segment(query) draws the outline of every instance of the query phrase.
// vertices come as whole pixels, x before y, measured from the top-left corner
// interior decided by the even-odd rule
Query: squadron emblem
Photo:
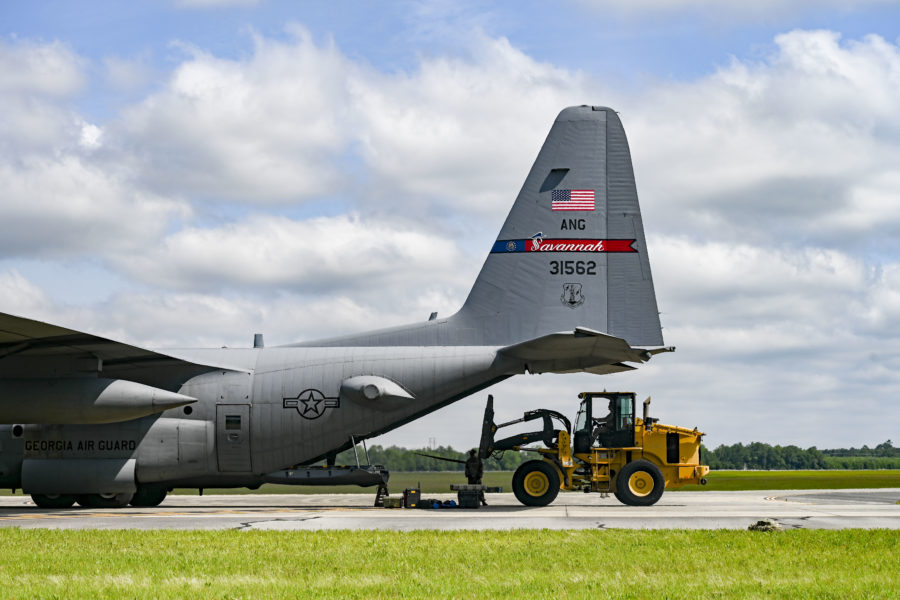
[[[583,304],[585,300],[585,297],[582,291],[582,284],[578,283],[565,283],[563,286],[563,292],[561,296],[561,302],[566,306],[573,309]]]
[[[340,403],[339,398],[333,397],[325,397],[323,393],[316,389],[305,389],[298,396],[291,398],[283,398],[283,408],[288,409],[294,408],[303,418],[311,420],[316,419],[325,414],[326,409],[331,408],[340,408]]]

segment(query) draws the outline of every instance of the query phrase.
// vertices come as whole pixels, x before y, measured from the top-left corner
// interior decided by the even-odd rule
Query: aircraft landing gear
[[[41,508],[69,508],[75,503],[76,499],[75,495],[53,494],[31,494],[31,498],[36,505]]]
[[[134,495],[130,493],[121,493],[119,494],[86,494],[77,496],[76,501],[80,506],[88,508],[122,508],[128,505]]]
[[[137,490],[130,502],[131,506],[138,507],[154,507],[159,505],[166,497],[168,492],[166,488],[160,486],[150,485],[138,485]]]

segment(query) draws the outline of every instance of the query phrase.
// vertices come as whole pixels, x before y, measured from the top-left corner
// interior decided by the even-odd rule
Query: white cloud
[[[8,43],[0,39],[0,150],[0,156],[18,156],[32,151],[57,152],[71,144],[73,137],[78,135],[83,120],[66,105],[85,87],[84,61],[62,43],[37,44],[27,41]]]
[[[630,137],[648,223],[660,222],[678,226],[682,234],[729,242],[736,240],[797,246],[809,242],[822,246],[847,248],[866,243],[872,235],[888,236],[899,223],[900,201],[889,187],[900,175],[900,106],[885,99],[900,95],[900,48],[876,36],[842,43],[836,33],[824,31],[796,31],[776,37],[776,51],[762,63],[735,61],[712,75],[688,84],[665,84],[640,99],[623,117]]]
[[[119,137],[143,178],[143,184],[166,193],[176,191],[201,197],[266,204],[292,202],[334,194],[346,188],[338,160],[348,141],[345,80],[352,67],[334,46],[317,47],[307,32],[293,27],[296,36],[292,43],[282,43],[256,36],[253,56],[245,61],[221,59],[196,49],[188,49],[191,57],[176,68],[166,88],[124,112]]]
[[[150,83],[154,75],[153,69],[147,63],[145,58],[127,59],[115,56],[110,56],[103,59],[104,74],[106,82],[113,90],[128,92],[135,92],[143,88]]]
[[[38,256],[43,258],[78,255],[99,255],[147,245],[164,233],[173,218],[184,218],[191,213],[187,204],[159,196],[133,186],[128,174],[115,156],[110,162],[100,153],[105,135],[101,127],[85,119],[69,105],[85,83],[85,61],[59,42],[40,44],[25,41],[12,44],[0,43],[0,169],[0,181],[3,191],[0,208],[0,254],[7,256]]]
[[[123,113],[121,137],[135,156],[146,185],[161,191],[181,190],[200,196],[256,204],[293,203],[331,195],[383,205],[386,197],[418,200],[407,205],[406,210],[426,209],[434,204],[501,217],[522,182],[555,113],[567,104],[582,103],[588,87],[584,76],[533,60],[505,40],[473,35],[472,58],[424,57],[412,72],[387,73],[347,58],[331,42],[317,45],[305,29],[293,24],[287,28],[293,37],[284,43],[256,36],[252,56],[230,61],[193,49],[164,89]],[[356,159],[361,159],[367,171],[360,174]],[[372,178],[362,189],[359,175]],[[465,189],[458,184],[461,173],[466,175]]]
[[[101,146],[102,130],[95,125],[88,123],[84,123],[81,129],[81,133],[79,141],[80,146],[88,150],[95,150]]]
[[[60,98],[70,97],[81,90],[86,82],[83,70],[83,60],[65,45],[59,42],[40,44],[24,41],[9,43],[0,40],[0,92],[5,94],[50,96]]]
[[[264,333],[268,345],[278,345],[355,333],[367,330],[426,320],[434,305],[430,303],[436,297],[411,295],[406,302],[400,301],[393,305],[373,305],[366,295],[337,293],[321,297],[311,297],[300,292],[269,293],[265,290],[255,295],[250,289],[241,294],[221,294],[185,293],[168,290],[120,291],[90,306],[78,305],[55,301],[38,285],[14,269],[0,273],[0,312],[41,320],[73,329],[148,348],[187,348],[250,347],[254,333]]]
[[[311,299],[295,294],[264,295],[264,302],[258,297],[153,292],[149,293],[123,293],[110,298],[104,305],[104,318],[92,317],[91,322],[95,332],[101,332],[115,339],[124,339],[141,346],[154,348],[193,347],[208,348],[227,347],[251,347],[254,333],[263,333],[267,345],[271,346],[328,337],[407,322],[409,317],[359,303],[352,297],[336,295],[325,298]]]
[[[804,299],[817,303],[825,301],[833,294],[858,293],[866,289],[874,273],[859,260],[839,251],[812,247],[796,249],[754,247],[743,243],[698,242],[683,238],[671,238],[662,236],[649,243],[658,295],[690,311],[691,316],[698,317],[707,310],[710,303],[735,302],[757,318],[771,318],[777,315],[790,318],[809,316],[809,307],[802,304]],[[821,316],[834,313],[828,309]]]
[[[708,445],[752,440],[826,447],[860,444],[860,431],[866,431],[866,440],[890,438],[895,391],[900,382],[900,320],[900,280],[897,262],[880,268],[867,265],[861,258],[832,249],[756,247],[745,244],[711,243],[678,238],[658,240],[650,247],[666,342],[678,346],[675,354],[659,356],[634,376],[634,388],[648,389],[665,401],[665,420],[696,424],[709,433]],[[829,439],[821,438],[822,427],[829,430]]]
[[[351,215],[296,221],[280,217],[251,217],[239,223],[213,228],[186,228],[164,239],[159,246],[112,260],[136,279],[175,289],[220,289],[229,287],[259,289],[291,289],[311,295],[339,294],[346,290],[370,297],[369,302],[379,305],[395,304],[399,295],[408,296],[412,287],[416,296],[428,290],[450,289],[460,293],[459,268],[464,259],[451,239],[438,237],[419,228],[410,228]],[[429,280],[421,281],[427,273]]]
[[[856,318],[862,321],[861,332],[870,335],[873,339],[896,338],[900,333],[900,264],[895,263],[882,267],[870,288],[871,297],[864,303],[860,303],[853,307]]]
[[[42,289],[24,277],[16,269],[0,273],[0,309],[4,312],[21,315],[35,315],[48,309],[53,304]]]
[[[519,189],[556,113],[567,105],[583,103],[591,86],[581,74],[536,61],[511,45],[506,39],[490,39],[473,35],[472,59],[440,57],[422,59],[416,71],[389,76],[370,71],[350,85],[361,126],[358,132],[361,153],[384,193],[396,194],[398,190],[410,196],[427,198],[458,211],[462,210],[503,217]]]
[[[633,146],[643,197],[663,221],[685,223],[685,233],[759,241],[779,237],[821,240],[841,232],[848,244],[864,240],[867,224],[876,223],[883,229],[897,224],[900,206],[891,191],[900,163],[900,110],[893,101],[900,90],[900,51],[876,35],[843,44],[836,33],[795,31],[776,38],[776,51],[765,62],[734,61],[714,74],[687,84],[662,83],[652,92],[634,96],[608,91],[582,74],[536,61],[505,41],[472,34],[472,57],[424,57],[413,72],[386,73],[350,60],[331,44],[317,45],[305,30],[293,25],[294,38],[284,43],[257,37],[252,57],[229,61],[196,51],[179,67],[166,89],[127,111],[117,133],[144,184],[160,193],[188,193],[198,198],[223,199],[251,204],[283,204],[333,197],[342,202],[415,217],[463,211],[500,219],[518,188],[558,108],[597,97],[621,109]],[[847,215],[852,214],[852,232],[846,232]]]
[[[162,198],[134,188],[111,172],[75,155],[58,157],[22,157],[13,164],[0,162],[0,179],[4,187],[0,233],[0,253],[6,256],[34,256],[46,258],[79,255],[109,256],[126,251],[135,252],[152,245],[164,234],[171,218],[185,218],[190,212],[187,205]]]

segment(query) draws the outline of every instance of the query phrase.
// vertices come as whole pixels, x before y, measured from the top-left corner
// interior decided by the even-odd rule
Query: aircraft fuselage
[[[181,357],[233,367],[193,376],[176,390],[181,395],[196,398],[197,402],[142,418],[121,422],[95,425],[45,424],[0,426],[3,451],[0,455],[0,481],[18,487],[18,465],[32,461],[134,459],[135,479],[140,483],[161,483],[169,487],[253,486],[262,483],[264,474],[302,464],[308,464],[351,446],[351,438],[359,441],[391,429],[511,375],[509,361],[497,358],[496,348],[463,346],[459,347],[406,347],[225,349],[176,352]],[[396,382],[403,388],[397,392],[348,388],[345,382],[359,380],[365,383]]]

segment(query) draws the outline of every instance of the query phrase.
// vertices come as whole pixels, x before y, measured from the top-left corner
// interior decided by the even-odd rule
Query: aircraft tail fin
[[[462,309],[450,321],[464,337],[488,345],[518,344],[557,332],[584,328],[626,340],[625,345],[661,346],[663,342],[628,143],[619,116],[610,108],[581,106],[564,109],[557,117]]]
[[[535,161],[463,307],[452,317],[354,335],[303,343],[294,346],[491,346],[514,347],[564,331],[570,340],[579,329],[617,338],[626,346],[662,346],[663,340],[628,143],[619,116],[610,108],[581,106],[564,109],[557,117]],[[599,372],[585,365],[574,369]],[[561,373],[559,365],[546,370]]]

